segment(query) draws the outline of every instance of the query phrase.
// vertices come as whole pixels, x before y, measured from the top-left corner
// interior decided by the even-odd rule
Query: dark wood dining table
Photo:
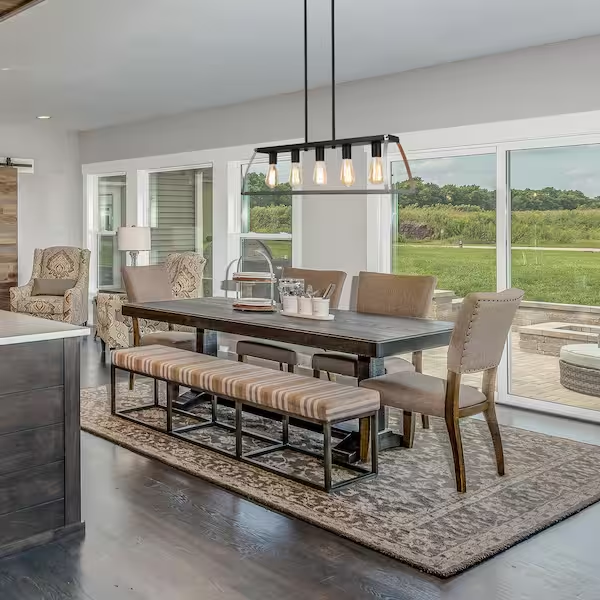
[[[133,304],[125,304],[122,308],[122,315],[165,322],[170,324],[189,326],[197,330],[197,352],[213,355],[217,354],[217,332],[250,337],[319,349],[358,355],[358,381],[385,374],[384,357],[445,346],[449,343],[454,323],[426,319],[408,318],[368,314],[342,310],[333,310],[334,320],[322,321],[285,316],[277,312],[262,313],[237,311],[233,309],[233,300],[224,298],[198,298],[194,299],[181,299]],[[356,460],[359,442],[357,434],[351,433],[336,446],[336,457],[343,462]],[[381,410],[379,422],[380,448],[384,449],[401,445],[401,436],[388,429],[385,411]]]

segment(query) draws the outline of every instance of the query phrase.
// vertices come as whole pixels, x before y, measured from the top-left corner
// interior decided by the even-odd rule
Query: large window
[[[121,266],[125,264],[124,254],[118,250],[116,233],[119,227],[126,224],[126,175],[120,173],[119,175],[101,176],[97,177],[97,206],[98,236],[98,287],[108,289],[121,287]]]
[[[210,297],[213,291],[212,256],[213,237],[212,233],[213,213],[213,196],[212,166],[192,169],[149,172],[149,186],[151,241],[150,263],[155,264],[163,263],[169,253],[191,251],[201,253],[207,260],[204,271],[203,284],[203,294]]]
[[[243,268],[247,271],[264,271],[269,268],[260,252],[266,254],[272,262],[278,277],[284,267],[292,265],[292,195],[242,196],[241,235],[240,253],[243,258]],[[246,181],[246,191],[258,192],[270,190],[264,181],[268,166],[264,163],[253,164]],[[291,189],[288,183],[290,162],[280,160],[278,165],[279,183],[276,189],[285,192]],[[248,165],[242,165],[242,179]]]

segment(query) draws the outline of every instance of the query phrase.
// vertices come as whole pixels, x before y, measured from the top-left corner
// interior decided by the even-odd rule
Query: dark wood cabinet
[[[51,541],[65,535],[82,531],[80,490],[79,365],[80,338],[72,338],[4,345],[0,345],[0,556],[12,553]]]

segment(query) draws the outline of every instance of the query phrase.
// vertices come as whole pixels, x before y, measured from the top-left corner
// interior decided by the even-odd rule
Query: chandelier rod
[[[309,128],[308,113],[308,41],[308,19],[307,4],[308,0],[304,0],[304,92],[305,126],[305,142],[308,143]]]
[[[335,31],[335,0],[330,0],[331,24],[331,110],[332,132],[332,139],[336,140],[336,76]],[[309,131],[309,106],[308,83],[308,0],[304,0],[304,109],[305,117],[304,122],[305,136],[305,143],[308,143]]]
[[[336,99],[335,90],[336,86],[335,75],[335,0],[331,0],[331,87],[332,109],[331,113],[332,125],[332,139],[336,140]]]

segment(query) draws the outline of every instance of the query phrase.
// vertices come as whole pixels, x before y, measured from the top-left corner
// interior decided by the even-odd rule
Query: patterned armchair
[[[86,249],[58,246],[44,249],[35,249],[34,256],[33,271],[30,281],[25,286],[10,288],[10,307],[12,312],[24,313],[43,318],[78,325],[86,323],[88,319],[88,299],[90,251]],[[67,291],[63,296],[31,296],[35,279],[68,279],[76,281],[75,286]]]
[[[126,294],[110,293],[103,293],[98,295],[97,301],[96,332],[102,343],[103,349],[126,348],[133,344],[133,332],[131,319],[122,315],[121,310],[122,304],[127,302]],[[165,266],[170,276],[174,296],[178,298],[190,298],[202,296],[202,278],[206,260],[200,254],[192,252],[170,254],[166,259]],[[168,330],[168,325],[157,321],[139,320],[141,335],[159,331]],[[175,327],[175,329],[186,329],[181,327]]]

